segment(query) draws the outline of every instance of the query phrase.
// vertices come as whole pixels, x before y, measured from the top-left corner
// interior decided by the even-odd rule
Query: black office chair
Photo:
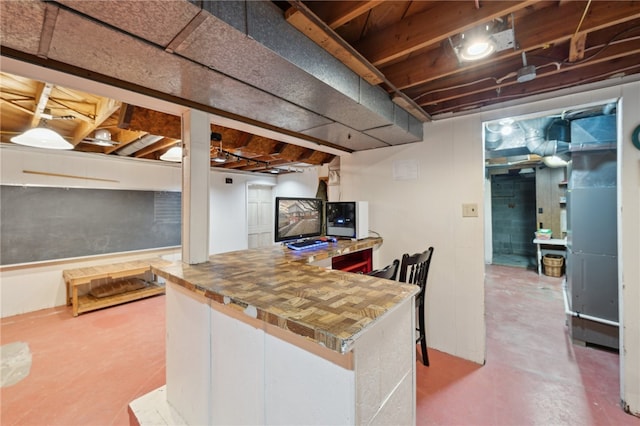
[[[434,249],[433,247],[429,247],[426,251],[412,255],[406,254],[403,255],[400,270],[399,281],[420,286],[420,291],[416,296],[416,307],[418,314],[418,326],[416,330],[419,334],[416,343],[420,342],[421,346],[423,362],[424,366],[429,366],[426,341],[425,328],[425,300],[426,286],[429,269]]]
[[[400,263],[398,259],[395,259],[392,264],[386,266],[386,267],[369,272],[367,275],[393,280],[395,281],[396,279],[398,268]]]

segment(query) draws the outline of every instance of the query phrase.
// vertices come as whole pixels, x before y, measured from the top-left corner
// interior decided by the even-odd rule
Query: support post
[[[207,262],[209,253],[209,184],[210,162],[210,126],[208,114],[204,112],[192,109],[182,114],[182,145],[183,149],[182,168],[182,262],[190,264],[195,264]]]

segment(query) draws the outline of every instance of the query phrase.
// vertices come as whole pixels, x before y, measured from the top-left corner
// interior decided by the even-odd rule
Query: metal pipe
[[[579,313],[580,312],[575,312],[570,309],[568,300],[566,280],[565,280],[562,287],[563,289],[563,296],[564,302],[565,314],[575,317],[584,319],[604,324],[614,326],[619,326],[619,322],[617,322],[605,319]]]

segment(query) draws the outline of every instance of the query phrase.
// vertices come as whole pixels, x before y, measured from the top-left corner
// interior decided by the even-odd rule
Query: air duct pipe
[[[500,129],[494,128],[491,127],[491,123],[486,125],[485,142],[485,148],[488,150],[495,150],[501,145],[502,141],[502,135]]]
[[[553,121],[555,117],[545,117],[541,118],[520,121],[519,124],[525,132],[525,143],[527,148],[532,154],[536,154],[542,157],[551,157],[569,151],[569,143],[555,140],[549,140],[545,137],[549,126]]]

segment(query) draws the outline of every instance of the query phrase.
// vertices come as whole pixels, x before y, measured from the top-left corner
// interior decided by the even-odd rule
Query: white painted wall
[[[359,152],[341,161],[341,187],[343,198],[369,201],[369,228],[383,236],[384,242],[378,252],[380,265],[390,263],[404,253],[413,253],[426,250],[430,245],[435,248],[427,289],[427,332],[430,346],[479,363],[484,362],[485,350],[483,263],[483,210],[477,218],[462,218],[462,203],[483,203],[483,167],[480,117],[433,122],[425,126],[425,138],[423,143]],[[394,166],[408,172],[415,170],[415,179],[401,180],[394,179]]]
[[[214,254],[237,250],[243,250],[248,248],[247,196],[247,188],[249,184],[275,185],[277,177],[265,176],[256,176],[230,173],[212,172],[210,176],[210,229],[209,250],[210,254]],[[231,184],[226,183],[226,179],[233,179]]]
[[[305,168],[303,173],[291,173],[276,177],[278,185],[274,189],[274,197],[315,197],[318,187],[318,182],[320,169],[317,167],[312,167],[308,168]]]
[[[484,280],[484,181],[481,122],[499,118],[544,112],[594,103],[602,103],[622,96],[622,140],[620,145],[621,171],[619,186],[621,210],[619,239],[622,283],[621,294],[621,317],[624,323],[624,353],[621,357],[622,383],[622,398],[636,414],[640,411],[640,256],[640,155],[630,142],[631,132],[640,122],[640,82],[574,94],[559,92],[538,101],[424,124],[424,143],[360,152],[341,159],[341,188],[344,199],[369,200],[370,229],[380,232],[385,241],[379,252],[380,264],[387,264],[404,253],[422,250],[432,244],[435,248],[427,292],[427,332],[430,347],[480,363],[485,361]],[[418,175],[414,180],[394,180],[394,165],[406,171],[417,165]],[[461,218],[461,203],[478,203],[479,218]]]
[[[57,151],[31,148],[8,144],[0,144],[0,182],[4,185],[23,185],[136,190],[158,190],[181,191],[181,169],[179,164],[136,159],[129,159],[71,151]],[[71,175],[79,178],[65,177],[28,173],[24,171],[33,171],[41,173]],[[113,180],[109,181],[92,180],[91,178]]]

